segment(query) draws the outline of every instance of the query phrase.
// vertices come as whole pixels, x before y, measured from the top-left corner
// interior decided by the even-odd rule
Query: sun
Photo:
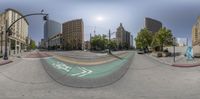
[[[101,16],[97,16],[96,19],[98,21],[103,21],[105,19]]]

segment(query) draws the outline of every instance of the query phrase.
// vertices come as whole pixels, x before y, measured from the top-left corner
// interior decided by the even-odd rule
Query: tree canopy
[[[95,36],[91,38],[91,46],[93,50],[104,50],[109,48],[110,46],[111,51],[113,49],[117,49],[117,42],[114,40],[110,40],[110,43],[109,41],[106,37],[108,36],[105,35],[95,35]]]
[[[145,48],[151,45],[152,39],[152,34],[148,29],[144,28],[143,30],[142,28],[135,39],[137,48]]]
[[[166,46],[172,45],[173,41],[173,36],[171,30],[170,30],[165,27],[161,28],[158,32],[154,33],[153,33],[147,29],[145,28],[140,30],[140,31],[135,39],[136,43],[136,47],[139,48],[145,48],[150,47],[154,48],[156,47],[160,47],[160,50],[163,51],[163,47]]]
[[[93,51],[94,50],[103,50],[107,47],[108,43],[108,39],[106,39],[106,35],[101,35],[103,36],[99,35],[95,35],[95,36],[91,38],[91,43]]]
[[[153,38],[152,47],[159,46],[161,51],[163,51],[163,47],[166,46],[172,45],[173,41],[173,36],[171,30],[170,30],[165,27],[161,28],[158,32],[156,32]]]

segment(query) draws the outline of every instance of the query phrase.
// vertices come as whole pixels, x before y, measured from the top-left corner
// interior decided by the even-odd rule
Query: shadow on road
[[[109,54],[109,55],[114,57],[118,59],[122,59],[120,60],[124,59],[118,56],[113,54]]]

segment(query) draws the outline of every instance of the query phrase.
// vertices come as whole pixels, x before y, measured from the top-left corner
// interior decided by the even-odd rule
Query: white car
[[[138,52],[136,53],[140,54],[144,54],[145,53],[144,50],[140,49],[136,51]]]

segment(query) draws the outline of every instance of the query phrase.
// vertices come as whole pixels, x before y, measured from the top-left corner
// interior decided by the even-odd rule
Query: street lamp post
[[[175,52],[175,45],[176,47],[175,37],[173,37],[173,55],[174,53],[173,58],[173,62],[175,62],[175,55],[176,57]]]
[[[109,48],[108,46],[109,50],[109,54],[113,54],[111,52],[111,35],[112,35],[117,32],[112,32],[112,34],[110,28],[109,30],[109,35],[108,33],[109,43]]]
[[[109,54],[111,54],[111,45],[110,47],[111,43],[111,39],[110,41],[111,35],[110,31],[111,32],[109,29]]]
[[[92,46],[91,42],[92,36],[90,32],[90,51],[92,51]]]
[[[49,33],[48,28],[49,30],[49,26],[48,23],[49,25],[48,16],[47,16],[42,19],[46,20],[46,26],[47,38],[47,50],[51,49],[50,48],[49,37]]]
[[[6,28],[8,27],[8,20],[6,20],[5,29],[7,29],[6,31],[5,32],[5,49],[4,56],[4,60],[8,60],[7,48],[8,38],[8,31],[11,31]]]
[[[43,9],[40,13],[35,13],[29,14],[22,16],[16,20],[12,23],[10,24],[12,25],[8,26],[8,20],[6,20],[5,29],[4,33],[5,31],[5,47],[4,56],[4,60],[8,60],[7,48],[8,38],[9,35],[12,35],[12,33],[10,29],[16,22],[26,17],[36,15],[43,15],[43,20],[48,20],[48,14],[43,13]]]
[[[3,42],[2,44],[3,40],[3,26],[1,26],[1,49],[0,53],[2,54],[3,53],[2,50],[3,50],[2,47]]]

